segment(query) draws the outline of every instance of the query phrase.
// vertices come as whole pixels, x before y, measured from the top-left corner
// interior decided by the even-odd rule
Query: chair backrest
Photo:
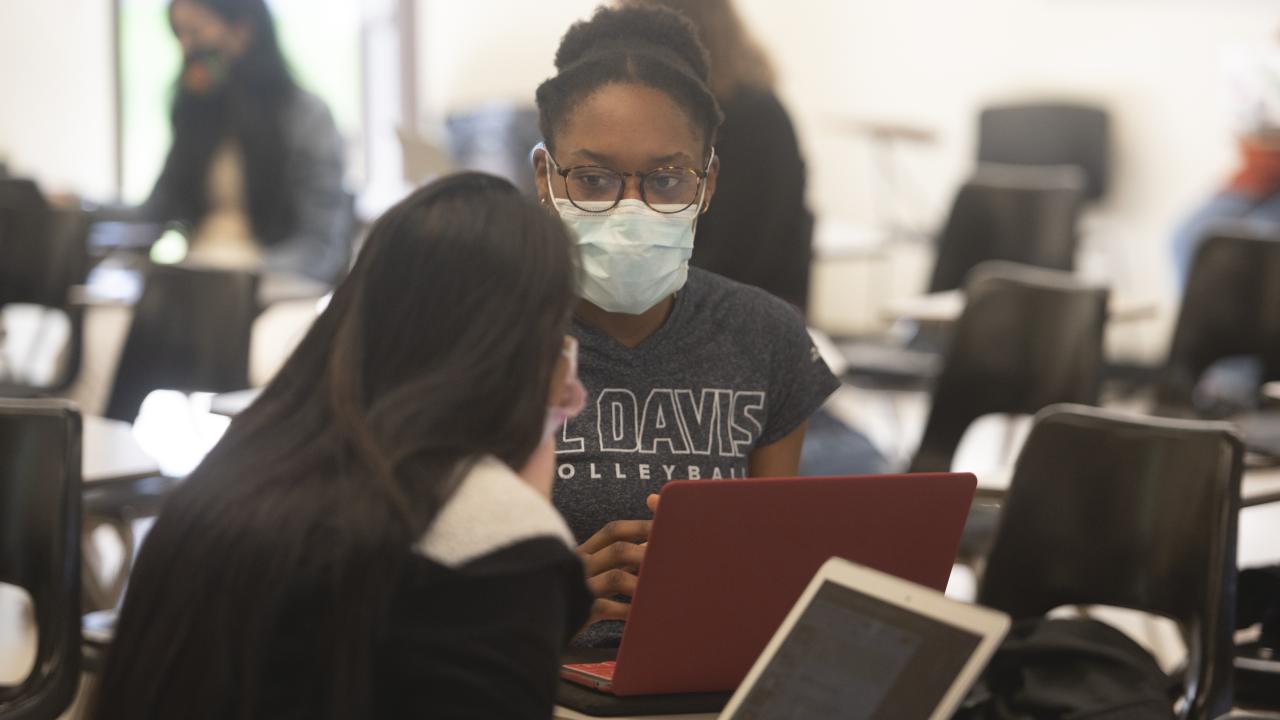
[[[191,391],[226,392],[249,387],[248,370],[252,324],[258,313],[258,275],[253,272],[157,265],[147,270],[145,281],[121,355],[106,414],[110,418],[133,422],[146,395],[157,388]]]
[[[57,400],[1,400],[0,405],[0,581],[23,589],[32,597],[38,641],[32,674],[18,686],[0,689],[0,720],[55,720],[69,707],[79,680],[80,663],[81,481],[81,426],[79,412],[68,402]]]
[[[1040,412],[1018,458],[999,527],[978,594],[979,602],[1019,618],[1036,617],[1063,605],[1105,605],[1151,612],[1177,621],[1189,652],[1185,683],[1188,717],[1212,719],[1230,706],[1236,580],[1236,538],[1243,459],[1243,443],[1228,424],[1138,417],[1081,406],[1054,406]]]
[[[48,209],[49,205],[36,183],[32,179],[16,177],[0,177],[0,207],[13,209],[17,208],[32,209]]]
[[[82,211],[17,209],[0,207],[0,304],[15,303],[29,303],[64,309],[68,307],[70,287],[85,283],[88,270],[87,241],[90,223],[88,215]]]
[[[974,271],[966,287],[966,303],[947,348],[933,394],[932,403],[922,440],[911,464],[911,472],[947,471],[966,428],[976,419],[990,413],[1033,414],[1048,405],[1063,402],[1096,403],[1100,381],[1108,289],[1084,284],[1070,274],[1004,263],[986,263]]]
[[[1110,121],[1108,111],[1096,106],[1068,103],[1020,103],[988,107],[981,112],[978,123],[978,162],[1023,165],[1076,165],[1086,174],[1085,198],[1096,201],[1104,196],[1109,185],[1110,153]]]
[[[1224,227],[1202,242],[1196,254],[1181,305],[1168,357],[1158,389],[1158,404],[1163,412],[1191,409],[1192,389],[1206,369],[1222,358],[1243,355],[1261,356],[1265,381],[1280,380],[1280,233],[1261,235],[1249,229]]]
[[[970,270],[982,262],[1000,260],[1065,271],[1073,270],[1078,242],[1077,227],[1085,178],[1079,169],[1071,166],[1043,167],[988,166],[980,167],[958,191],[949,216],[938,241],[937,256],[929,286],[930,293],[960,288]]]
[[[29,303],[59,310],[67,316],[70,326],[70,337],[66,363],[52,384],[39,390],[57,391],[70,387],[80,371],[83,342],[83,306],[72,302],[71,289],[86,282],[89,263],[87,245],[91,222],[88,214],[80,211],[35,208],[27,206],[13,207],[0,203],[0,307],[13,303]]]

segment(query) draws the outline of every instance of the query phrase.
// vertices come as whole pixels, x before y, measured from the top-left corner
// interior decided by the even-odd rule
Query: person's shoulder
[[[743,85],[735,90],[731,96],[725,100],[725,105],[730,108],[754,111],[762,111],[772,114],[780,113],[786,115],[785,109],[776,93],[770,88],[751,85]]]
[[[503,463],[494,458],[484,458],[477,461],[448,500],[425,535],[415,545],[413,550],[427,559],[449,568],[478,570],[527,565],[532,560],[558,561],[572,552],[573,540],[570,530],[551,502],[539,494]]]
[[[805,329],[804,321],[798,309],[789,303],[757,287],[738,282],[712,272],[691,266],[687,285],[693,292],[695,304],[717,321],[738,324],[763,325],[777,329],[794,328]]]
[[[318,95],[302,87],[297,87],[292,91],[289,101],[289,106],[295,113],[305,116],[330,115],[330,109],[323,99]]]
[[[790,130],[792,124],[790,116],[778,95],[771,88],[744,86],[735,91],[730,97],[725,100],[723,109],[728,123],[733,121],[734,125],[759,128],[776,128],[783,126]]]
[[[287,104],[287,115],[291,126],[296,132],[307,136],[320,133],[337,132],[336,124],[329,106],[317,95],[303,88],[299,87],[294,89]]]

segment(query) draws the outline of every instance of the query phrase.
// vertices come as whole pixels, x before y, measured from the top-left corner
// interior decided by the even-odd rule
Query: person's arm
[[[160,172],[147,199],[139,205],[132,205],[121,202],[103,202],[89,201],[73,196],[58,199],[61,206],[83,208],[90,212],[93,222],[147,223],[159,224],[179,220],[194,221],[190,218],[181,218],[175,201],[177,161],[171,147]]]
[[[301,274],[329,284],[344,272],[350,260],[353,222],[353,207],[351,197],[344,189],[344,145],[328,109],[316,98],[304,95],[298,99],[290,129],[294,141],[289,173],[297,224],[289,237],[266,249],[266,265],[271,271]]]
[[[766,422],[762,432],[748,458],[748,469],[750,477],[791,477],[799,474],[800,459],[809,420],[839,386],[839,380],[832,374],[795,308],[773,299],[759,307],[759,317],[768,319],[763,326],[771,353],[771,363]]]
[[[807,421],[781,439],[768,445],[758,447],[752,451],[748,459],[749,474],[751,478],[774,477],[793,477],[798,474],[801,452],[807,426]]]

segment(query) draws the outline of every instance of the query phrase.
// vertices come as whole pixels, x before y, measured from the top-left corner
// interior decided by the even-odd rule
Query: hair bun
[[[555,58],[555,64],[558,71],[562,72],[587,56],[610,51],[616,48],[658,54],[669,53],[704,83],[709,81],[710,62],[707,52],[699,40],[696,28],[684,15],[668,8],[648,6],[626,6],[621,8],[599,7],[590,20],[576,22],[564,35]]]

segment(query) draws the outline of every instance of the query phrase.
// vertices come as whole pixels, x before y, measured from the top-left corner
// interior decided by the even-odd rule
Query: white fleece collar
[[[553,505],[516,474],[510,467],[493,457],[479,459],[449,499],[426,534],[415,544],[414,549],[429,559],[449,567],[456,567],[503,548],[538,537],[553,537],[561,540],[572,550],[576,545],[567,524]]]

